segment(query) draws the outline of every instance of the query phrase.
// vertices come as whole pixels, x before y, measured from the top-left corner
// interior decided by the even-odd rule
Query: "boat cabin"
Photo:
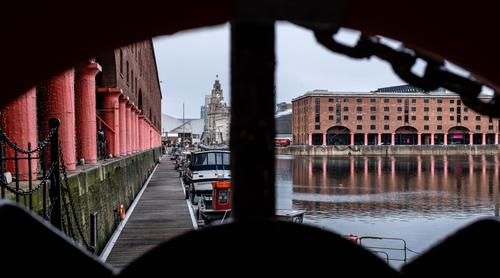
[[[192,203],[196,204],[199,198],[202,194],[207,195],[211,195],[213,189],[212,182],[230,180],[231,176],[230,169],[231,171],[230,162],[230,152],[225,150],[211,150],[209,151],[193,152],[191,156],[191,161],[186,173],[184,181],[188,193]]]

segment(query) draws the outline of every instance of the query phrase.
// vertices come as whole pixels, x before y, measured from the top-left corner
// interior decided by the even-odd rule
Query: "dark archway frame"
[[[5,3],[10,7],[2,7],[4,14],[0,19],[4,43],[0,48],[4,54],[0,77],[3,95],[0,104],[4,106],[20,94],[44,80],[105,49],[110,49],[159,35],[172,34],[179,31],[231,21],[232,115],[231,143],[234,187],[234,210],[239,223],[255,222],[256,227],[277,231],[292,231],[298,236],[324,235],[319,232],[285,225],[279,226],[260,225],[258,221],[273,218],[275,197],[274,188],[274,70],[275,66],[274,43],[274,20],[286,20],[317,28],[343,26],[396,39],[434,58],[443,57],[473,72],[476,78],[498,90],[500,86],[500,78],[497,70],[500,59],[497,20],[498,4],[493,1],[469,3],[458,3],[454,1],[388,1],[383,2],[355,0],[351,1],[228,1],[194,1],[170,2],[142,1],[140,5],[115,0],[105,1],[76,1],[69,6],[62,1],[25,3],[19,2]],[[489,269],[479,266],[495,266],[495,261],[479,255],[487,253],[486,248],[476,242],[460,242],[461,238],[479,239],[486,232],[500,230],[497,224],[483,222],[453,237],[421,259],[403,270],[407,276],[442,275],[452,276],[466,273],[487,274]],[[367,267],[370,259],[359,261],[366,269],[366,273],[398,276],[395,272]],[[345,250],[349,256],[358,254],[348,247],[339,245],[339,250]],[[489,247],[499,246],[494,233],[488,242]],[[467,250],[471,256],[463,257],[456,250]],[[352,267],[350,274],[362,272],[363,268]],[[2,216],[18,215],[8,208]],[[303,239],[297,247],[305,251]],[[338,268],[339,273],[350,273],[344,268]],[[322,239],[335,242],[331,237],[325,235]],[[132,20],[126,20],[127,15],[134,15]],[[209,238],[209,232],[199,234]],[[255,200],[261,203],[256,209]]]

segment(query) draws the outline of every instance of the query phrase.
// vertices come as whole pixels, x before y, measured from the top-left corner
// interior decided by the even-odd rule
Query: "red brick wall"
[[[125,95],[141,109],[144,115],[154,123],[158,130],[161,130],[161,99],[162,99],[159,82],[153,45],[151,40],[147,40],[129,45],[101,55],[96,60],[102,65],[103,71],[100,78],[98,76],[98,86],[107,87],[117,87],[122,89]],[[128,72],[127,69],[127,61],[128,63]],[[142,102],[140,99],[142,94]]]
[[[465,105],[457,105],[458,97],[439,97],[410,97],[381,95],[367,96],[343,96],[339,95],[327,96],[313,96],[300,97],[293,101],[292,130],[295,140],[295,144],[307,144],[308,134],[321,133],[326,133],[328,129],[334,126],[344,126],[354,133],[393,133],[400,127],[405,126],[404,115],[405,99],[408,99],[409,117],[408,126],[414,127],[421,133],[447,133],[450,128],[457,126],[464,126],[474,133],[498,133],[498,120],[494,119],[490,125],[488,116],[481,115],[469,109],[465,112]],[[320,98],[320,129],[315,128],[315,98]],[[336,102],[339,97],[341,101],[341,122],[336,124]],[[460,106],[462,119],[461,124],[456,122],[458,106]],[[362,112],[357,112],[356,107],[362,107]],[[389,107],[389,111],[385,112],[383,107]],[[429,112],[424,111],[424,107],[429,107]],[[376,116],[375,120],[371,120],[369,116]],[[425,121],[423,116],[428,116],[429,120]],[[375,107],[376,111],[371,111],[370,107]],[[357,116],[362,116],[362,120],[357,120]],[[384,116],[389,116],[389,120],[384,120]],[[441,116],[443,120],[437,120],[437,116]],[[436,111],[438,107],[442,108],[441,112]],[[388,130],[384,129],[385,124],[389,126]],[[480,125],[481,129],[477,130],[476,125]],[[401,107],[401,112],[397,111],[397,107]],[[480,116],[480,120],[476,121],[476,116]],[[362,125],[362,129],[357,129],[358,125]],[[375,129],[371,129],[370,125],[375,125]],[[429,130],[423,129],[427,124]],[[348,111],[344,111],[344,107],[348,107]],[[348,116],[348,120],[344,120],[344,116]],[[401,120],[398,120],[397,116],[401,116]],[[469,117],[466,121],[463,116]],[[361,104],[356,100],[361,99]],[[332,112],[328,107],[333,107]],[[333,115],[333,120],[328,117]],[[443,129],[438,129],[439,124]],[[453,107],[455,111],[449,111]],[[333,102],[328,101],[333,98]],[[343,101],[347,98],[347,103]],[[383,102],[388,99],[388,103]],[[443,103],[438,103],[439,99]],[[413,106],[416,111],[412,111]],[[416,119],[412,120],[413,115]],[[451,115],[454,119],[450,120]],[[492,125],[493,129],[488,128]],[[371,103],[372,99],[376,101]]]

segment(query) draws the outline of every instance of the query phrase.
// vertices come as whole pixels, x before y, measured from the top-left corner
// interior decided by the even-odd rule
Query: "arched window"
[[[120,48],[120,62],[119,60],[120,64],[120,73],[123,77],[123,52]]]
[[[129,81],[129,63],[127,60],[126,65],[126,71],[127,69],[126,75],[126,80],[128,85]]]
[[[142,95],[142,91],[140,88],[139,90],[138,103],[140,111],[141,110],[143,110],[143,104]]]

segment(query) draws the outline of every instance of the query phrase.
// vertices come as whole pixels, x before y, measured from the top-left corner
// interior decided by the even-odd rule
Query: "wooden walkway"
[[[116,268],[121,269],[131,262],[162,242],[193,229],[193,225],[187,204],[184,195],[178,172],[174,168],[174,163],[166,155],[161,161],[150,181],[148,186],[144,192],[118,238],[106,261]]]

